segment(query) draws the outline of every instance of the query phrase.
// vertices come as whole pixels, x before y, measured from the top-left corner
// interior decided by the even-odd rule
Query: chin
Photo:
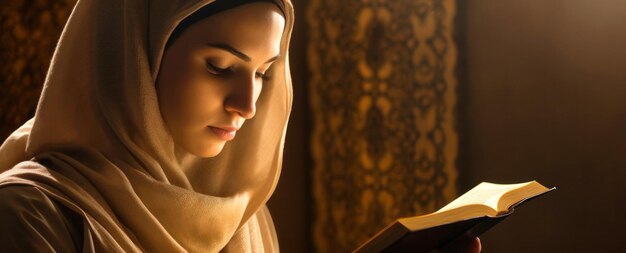
[[[220,154],[223,149],[225,143],[220,144],[208,145],[195,150],[189,152],[196,156],[203,158],[210,158],[215,157]]]

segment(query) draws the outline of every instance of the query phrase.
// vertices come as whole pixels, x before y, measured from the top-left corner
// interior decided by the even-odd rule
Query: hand
[[[480,240],[478,237],[466,236],[462,236],[444,247],[438,251],[434,252],[449,253],[477,253],[481,252],[481,248],[482,248]]]

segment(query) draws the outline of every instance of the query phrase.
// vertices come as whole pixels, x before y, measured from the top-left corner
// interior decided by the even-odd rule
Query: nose
[[[241,78],[237,83],[233,84],[231,89],[224,101],[224,107],[226,111],[239,114],[242,118],[249,119],[253,118],[256,112],[256,107],[255,103],[259,93],[256,86],[254,77],[250,78]]]

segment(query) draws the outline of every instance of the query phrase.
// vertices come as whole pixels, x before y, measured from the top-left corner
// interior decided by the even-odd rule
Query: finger
[[[477,253],[481,252],[481,246],[480,239],[477,237],[469,236],[465,235],[467,236],[462,236],[456,239],[441,249],[440,252],[449,253]]]
[[[482,248],[481,242],[479,238],[478,237],[474,237],[473,240],[473,244],[472,242],[467,252],[470,252],[477,253],[481,252]]]

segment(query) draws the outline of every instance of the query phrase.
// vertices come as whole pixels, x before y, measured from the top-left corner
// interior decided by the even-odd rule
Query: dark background
[[[624,252],[626,248],[621,231],[626,224],[626,219],[619,216],[626,207],[626,92],[626,1],[553,0],[545,1],[475,0],[459,2],[459,27],[462,34],[459,45],[462,55],[460,98],[460,133],[461,139],[459,168],[462,173],[461,180],[467,187],[481,181],[514,182],[535,179],[547,185],[558,187],[557,191],[522,208],[517,215],[511,217],[484,236],[485,252]]]

